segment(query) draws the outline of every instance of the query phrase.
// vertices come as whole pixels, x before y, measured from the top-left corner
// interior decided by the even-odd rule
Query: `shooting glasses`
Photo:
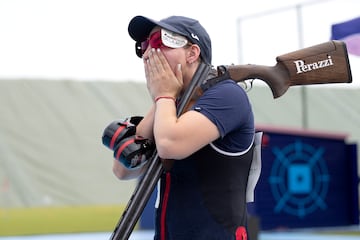
[[[145,40],[141,42],[136,42],[135,47],[136,55],[141,58],[145,52],[149,45],[153,48],[157,49],[163,47],[174,48],[181,48],[190,45],[186,37],[177,34],[170,31],[164,29],[160,29],[160,30],[153,33]]]

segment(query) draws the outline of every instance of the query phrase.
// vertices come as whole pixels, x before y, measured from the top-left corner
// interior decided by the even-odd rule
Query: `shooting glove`
[[[123,120],[117,120],[110,123],[104,130],[102,137],[102,141],[104,145],[112,150],[114,150],[114,148],[122,139],[135,135],[136,131],[136,127],[143,118],[144,117],[137,116],[133,116],[135,117],[126,118]]]
[[[134,135],[129,137],[125,138],[115,147],[114,152],[114,158],[120,161],[125,167],[129,169],[133,169],[138,168],[144,165],[149,158],[153,155],[155,149],[155,145],[153,141]]]
[[[136,127],[143,118],[139,116],[132,116],[134,117],[126,118],[123,120],[117,120],[110,123],[104,130],[102,137],[102,141],[105,146],[114,151],[114,158],[118,160],[127,168],[132,169],[140,167],[151,157],[155,149],[155,145],[153,141],[135,135],[136,133]]]

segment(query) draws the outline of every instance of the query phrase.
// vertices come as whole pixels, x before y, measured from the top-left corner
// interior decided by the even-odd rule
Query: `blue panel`
[[[357,184],[353,179],[357,179],[357,167],[353,165],[356,159],[353,149],[351,158],[348,145],[342,139],[331,139],[265,132],[265,137],[269,140],[267,144],[262,150],[262,172],[255,193],[255,213],[260,217],[261,227],[263,229],[316,227],[325,226],[340,226],[357,224],[358,220],[354,215],[354,211],[358,214],[358,204],[353,197],[358,195]]]

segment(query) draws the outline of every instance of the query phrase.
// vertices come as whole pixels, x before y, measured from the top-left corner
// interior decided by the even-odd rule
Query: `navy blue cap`
[[[184,36],[191,42],[198,45],[201,51],[200,53],[201,57],[205,63],[210,64],[212,59],[211,42],[210,38],[208,34],[199,21],[191,18],[180,16],[171,16],[167,18],[157,21],[147,18],[143,16],[135,16],[130,22],[128,27],[128,31],[131,38],[138,42],[143,41],[147,38],[151,31],[155,26],[160,26],[160,27],[171,31]]]

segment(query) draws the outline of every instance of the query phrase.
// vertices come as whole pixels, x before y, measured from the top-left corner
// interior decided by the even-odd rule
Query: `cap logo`
[[[164,29],[161,29],[161,39],[165,46],[172,48],[180,48],[186,46],[186,45],[188,42],[189,41],[185,37],[172,32]]]
[[[198,40],[199,41],[200,41],[198,36],[196,34],[192,33],[191,32],[191,37]]]

